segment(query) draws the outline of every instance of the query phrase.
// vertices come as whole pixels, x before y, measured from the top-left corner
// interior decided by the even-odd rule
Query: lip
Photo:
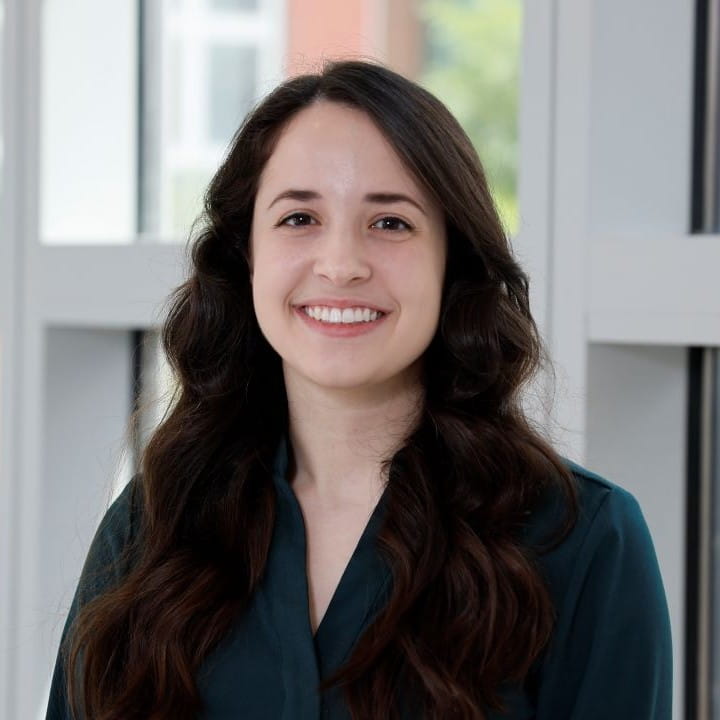
[[[310,298],[298,303],[294,303],[294,307],[298,309],[310,306],[322,306],[335,307],[340,309],[351,308],[368,308],[377,312],[381,312],[385,315],[389,314],[391,311],[372,302],[361,298],[333,298],[326,297],[322,298]]]
[[[294,311],[309,328],[326,336],[340,338],[349,338],[367,334],[372,332],[384,323],[387,315],[380,316],[375,321],[350,324],[338,323],[324,323],[313,318],[306,314],[303,309],[304,305],[299,305],[294,307]],[[356,307],[356,305],[348,305],[345,307]],[[315,304],[324,304],[319,302]],[[341,307],[336,304],[335,307]],[[366,305],[363,307],[370,307]]]

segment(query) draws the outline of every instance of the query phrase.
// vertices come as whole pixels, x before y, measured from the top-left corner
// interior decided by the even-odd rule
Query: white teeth
[[[322,322],[337,324],[349,324],[363,322],[372,322],[383,314],[368,308],[346,308],[342,309],[323,306],[306,306],[302,309],[307,315]]]

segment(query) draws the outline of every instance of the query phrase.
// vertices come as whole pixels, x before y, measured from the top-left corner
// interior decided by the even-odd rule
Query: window
[[[160,241],[184,241],[202,206],[202,194],[241,119],[263,90],[280,79],[281,24],[278,20],[280,0],[161,0],[157,2],[119,3],[109,9],[91,0],[47,0],[42,4],[41,239],[48,244],[94,244],[131,243],[138,239]]]
[[[468,133],[475,146],[487,172],[489,183],[502,218],[509,233],[514,234],[518,227],[517,179],[518,165],[518,105],[522,4],[521,0],[423,0],[420,11],[425,25],[426,47],[423,70],[419,79],[431,91],[445,102]]]
[[[242,119],[261,92],[261,87],[279,79],[279,59],[276,55],[277,29],[273,3],[223,0],[165,0],[156,6],[147,3],[144,17],[143,108],[141,114],[143,132],[140,173],[143,180],[143,192],[140,199],[140,231],[147,236],[164,241],[185,240],[191,225],[202,209],[202,195]]]

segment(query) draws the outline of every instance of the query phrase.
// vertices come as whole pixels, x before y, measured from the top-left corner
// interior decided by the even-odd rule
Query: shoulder
[[[586,542],[596,535],[616,534],[637,536],[638,532],[644,535],[648,530],[638,501],[629,491],[579,464],[566,460],[566,464],[572,473],[578,494],[578,514],[575,538]]]
[[[86,602],[119,580],[127,571],[131,558],[131,553],[138,533],[140,521],[142,488],[140,475],[136,475],[128,483],[103,515],[91,543],[84,565],[78,589],[81,602]]]
[[[555,608],[555,628],[540,665],[539,718],[573,717],[594,720],[598,718],[670,718],[672,675],[672,644],[668,609],[659,567],[650,533],[637,500],[625,489],[577,464],[568,462],[576,486],[578,502],[577,522],[563,540],[547,552],[538,551],[536,557],[538,568],[545,580]],[[548,496],[533,516],[528,535],[539,537],[557,522],[566,505],[559,490]]]
[[[656,607],[659,613],[664,613],[665,596],[653,542],[639,503],[632,494],[613,482],[567,459],[566,464],[572,473],[577,495],[577,517],[574,525],[562,541],[547,551],[537,550],[537,562],[559,612],[568,611],[578,602],[601,603],[608,599],[606,595],[622,586],[622,594],[627,600],[632,596]],[[548,494],[531,518],[526,535],[530,547],[539,548],[550,533],[558,528],[567,509],[567,501],[559,489]]]
[[[141,493],[141,478],[137,474],[129,482],[103,515],[89,548],[75,594],[67,616],[56,661],[51,686],[47,714],[47,720],[66,720],[73,716],[67,698],[66,667],[66,651],[75,621],[82,607],[117,583],[126,574],[134,540],[138,531]]]
[[[142,499],[142,477],[138,474],[131,479],[111,504],[105,513],[98,527],[95,538],[105,549],[115,555],[134,540],[139,528]]]
[[[606,542],[613,538],[620,543],[640,543],[651,546],[649,531],[640,506],[636,498],[627,490],[605,478],[571,461],[566,461],[575,481],[578,494],[578,516],[574,539],[588,549],[598,542]]]
[[[631,529],[645,524],[641,509],[637,500],[630,492],[604,477],[572,461],[564,459],[564,463],[571,474],[577,500],[577,515],[572,529],[561,545],[575,545],[586,540],[588,533],[602,529]],[[568,497],[556,484],[545,492],[533,510],[526,527],[526,539],[530,545],[541,545],[562,522],[569,508]]]

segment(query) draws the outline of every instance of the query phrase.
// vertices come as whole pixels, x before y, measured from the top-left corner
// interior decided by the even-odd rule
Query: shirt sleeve
[[[139,490],[139,483],[136,475],[130,482],[106,512],[98,527],[90,546],[63,630],[52,678],[46,720],[78,720],[70,711],[67,695],[67,685],[65,647],[71,633],[73,623],[82,607],[113,584],[119,581],[126,570],[127,556],[126,552],[134,535],[137,519],[133,510],[134,504],[133,499]]]
[[[578,549],[564,595],[559,605],[555,631],[542,666],[536,720],[670,720],[672,701],[672,654],[669,615],[656,555],[646,522],[635,499],[622,489],[614,487],[605,494]]]

